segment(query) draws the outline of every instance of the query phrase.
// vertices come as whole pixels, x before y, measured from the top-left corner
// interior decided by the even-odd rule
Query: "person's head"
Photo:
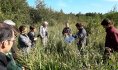
[[[0,52],[5,53],[9,52],[12,46],[15,39],[14,31],[11,29],[11,27],[6,26],[1,23],[0,26]]]
[[[80,29],[84,26],[80,23],[76,23],[76,25],[74,25],[78,28],[76,29]]]
[[[47,27],[48,23],[47,21],[44,21],[43,24],[44,27]]]
[[[113,22],[107,18],[106,18],[102,20],[101,24],[105,29],[111,27],[113,24]]]
[[[30,26],[30,31],[34,31],[33,32],[35,31],[35,27],[34,26]]]
[[[19,32],[18,28],[17,28],[15,23],[11,20],[5,20],[3,21],[4,25],[9,25],[12,29],[14,32],[15,36],[17,36]]]
[[[27,32],[27,27],[23,25],[22,24],[19,28],[20,33],[22,34],[26,34]]]

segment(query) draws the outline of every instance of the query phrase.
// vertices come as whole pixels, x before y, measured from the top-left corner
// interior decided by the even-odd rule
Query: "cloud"
[[[118,2],[118,0],[106,0],[104,1],[114,2]]]

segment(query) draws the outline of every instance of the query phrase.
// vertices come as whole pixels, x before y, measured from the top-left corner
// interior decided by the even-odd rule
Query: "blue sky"
[[[117,6],[118,8],[118,0],[44,0],[45,3],[47,7],[51,7],[53,9],[57,11],[60,11],[61,8],[65,13],[71,13],[69,12],[75,13],[79,13],[79,12],[83,13],[92,12],[107,13],[108,12],[112,9],[113,9],[114,6]],[[31,6],[35,7],[36,0],[27,0],[28,4]]]

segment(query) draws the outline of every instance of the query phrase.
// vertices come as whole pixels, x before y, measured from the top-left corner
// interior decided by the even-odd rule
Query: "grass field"
[[[40,41],[40,37],[38,40],[35,48],[32,49],[31,53],[27,56],[22,56],[20,57],[21,63],[25,65],[31,70],[118,70],[118,55],[117,53],[113,53],[113,55],[109,57],[111,58],[105,63],[103,63],[103,58],[104,48],[105,32],[101,25],[98,24],[101,22],[99,22],[94,25],[88,24],[86,24],[86,30],[90,32],[88,36],[87,43],[88,41],[87,46],[80,51],[78,51],[76,44],[76,42],[79,40],[75,40],[72,44],[69,45],[67,44],[63,41],[63,37],[61,33],[64,26],[62,25],[49,26],[49,36],[48,45],[47,47],[43,47]],[[75,26],[74,25],[76,24],[70,24],[70,28],[72,29],[73,33],[73,34],[77,32],[77,30]]]

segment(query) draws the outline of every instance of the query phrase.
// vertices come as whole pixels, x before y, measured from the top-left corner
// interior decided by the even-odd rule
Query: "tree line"
[[[37,7],[33,7],[29,6],[26,0],[0,0],[0,21],[2,21],[6,19],[11,19],[15,22],[16,22],[17,25],[26,24],[35,24],[42,23],[40,22],[47,20],[45,21],[49,21],[51,26],[55,25],[56,24],[60,24],[66,22],[74,23],[79,21],[83,21],[87,23],[88,20],[91,19],[99,20],[100,18],[100,20],[107,17],[108,18],[109,18],[115,21],[116,23],[117,24],[118,24],[117,20],[118,21],[117,17],[118,19],[118,13],[116,9],[117,9],[116,6],[109,12],[104,14],[100,13],[96,13],[96,12],[81,14],[83,13],[79,12],[76,14],[73,13],[65,14],[62,9],[60,11],[56,11],[51,8],[52,7],[47,7],[43,0],[36,0],[36,4],[34,5]]]

